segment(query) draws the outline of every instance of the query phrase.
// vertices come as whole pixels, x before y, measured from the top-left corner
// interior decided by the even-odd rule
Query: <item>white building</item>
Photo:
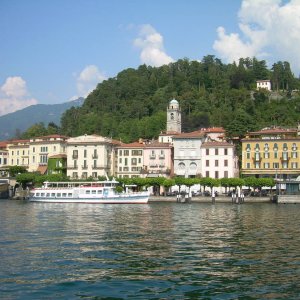
[[[115,161],[115,155],[114,151],[116,144],[112,139],[96,135],[85,135],[81,136],[75,137],[67,139],[67,176],[68,176],[74,179],[80,178],[85,179],[89,177],[97,178],[99,176],[114,175]]]
[[[265,89],[269,91],[271,91],[271,81],[269,80],[258,80],[257,82],[256,80],[257,85],[257,89],[261,89],[259,88]]]
[[[201,156],[202,158],[201,163],[202,177],[219,178],[232,178],[238,176],[238,168],[237,157],[235,154],[235,149],[234,145],[227,142],[213,141],[207,141],[202,144],[201,149]]]
[[[201,148],[202,144],[205,140],[205,134],[202,130],[192,132],[179,134],[173,137],[174,155],[174,174],[179,176],[190,177],[194,177],[201,174]]]

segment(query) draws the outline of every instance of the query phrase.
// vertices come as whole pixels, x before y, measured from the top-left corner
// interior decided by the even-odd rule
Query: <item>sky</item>
[[[226,63],[236,61],[241,57],[255,57],[266,60],[269,67],[274,63],[280,61],[289,61],[296,77],[300,75],[300,0],[156,0],[0,0],[0,116],[7,114],[34,104],[56,104],[87,96],[102,80],[114,77],[125,68],[136,68],[141,64],[160,66],[184,58],[201,61],[205,55],[214,55]]]

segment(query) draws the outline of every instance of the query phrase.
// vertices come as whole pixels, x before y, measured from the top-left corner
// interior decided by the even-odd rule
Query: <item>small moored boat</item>
[[[149,198],[149,191],[137,192],[128,192],[120,193],[116,192],[117,181],[113,180],[105,180],[107,181],[87,182],[44,182],[44,185],[40,188],[33,189],[30,193],[29,201],[36,202],[61,203],[80,203],[103,204],[140,204],[147,203]]]

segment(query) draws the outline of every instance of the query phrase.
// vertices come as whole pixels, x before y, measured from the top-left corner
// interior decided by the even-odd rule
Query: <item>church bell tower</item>
[[[172,100],[171,100],[167,109],[167,133],[181,133],[181,112],[178,101],[174,99]]]

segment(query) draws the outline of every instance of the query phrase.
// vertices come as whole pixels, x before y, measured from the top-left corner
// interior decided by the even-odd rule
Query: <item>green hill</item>
[[[146,138],[156,137],[166,127],[166,108],[170,100],[174,97],[180,102],[183,119],[183,131],[189,131],[208,126],[223,126],[231,135],[241,135],[248,130],[253,130],[272,125],[295,126],[299,119],[300,105],[299,92],[291,96],[291,91],[299,88],[299,80],[293,76],[288,62],[278,62],[273,64],[272,69],[268,69],[264,60],[260,61],[255,58],[240,59],[239,63],[225,64],[219,59],[211,55],[203,57],[201,62],[181,59],[176,62],[156,68],[142,65],[136,69],[127,69],[120,72],[116,77],[103,81],[87,98],[81,107],[68,109],[64,114],[61,121],[62,133],[71,136],[96,133],[105,136],[110,136],[128,143],[141,137]],[[256,80],[271,79],[273,87],[282,92],[283,96],[275,100],[270,97],[270,93],[264,90],[256,92]]]

